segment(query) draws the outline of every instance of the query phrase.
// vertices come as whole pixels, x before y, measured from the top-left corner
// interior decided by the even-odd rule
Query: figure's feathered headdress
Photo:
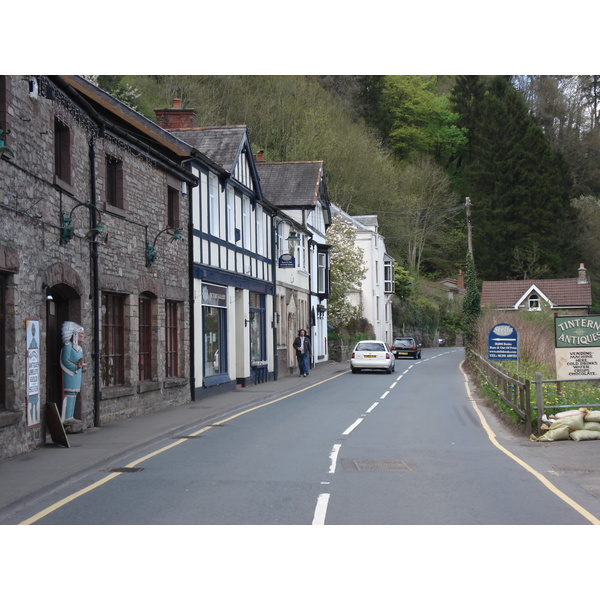
[[[63,345],[72,341],[74,334],[84,331],[84,328],[76,323],[71,321],[65,321],[62,326],[62,331],[61,329]]]

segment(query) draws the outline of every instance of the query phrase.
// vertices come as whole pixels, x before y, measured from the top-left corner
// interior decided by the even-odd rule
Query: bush
[[[543,373],[546,378],[554,378],[556,373],[555,360],[554,317],[550,311],[532,311],[524,312],[516,311],[508,313],[496,311],[490,308],[484,308],[476,323],[474,333],[474,347],[478,353],[485,357],[487,356],[488,340],[489,333],[494,326],[500,323],[508,323],[516,329],[519,341],[520,361],[522,365],[528,365],[532,368]]]

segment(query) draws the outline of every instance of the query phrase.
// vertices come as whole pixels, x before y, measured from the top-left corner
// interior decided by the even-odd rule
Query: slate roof
[[[239,153],[246,138],[247,129],[245,125],[237,125],[233,126],[205,127],[186,129],[169,129],[171,133],[198,150],[230,173],[234,171]]]
[[[278,207],[315,208],[319,197],[319,187],[323,171],[323,161],[291,162],[274,163],[257,161],[256,166],[259,175],[261,187],[264,197]]]
[[[481,300],[482,306],[491,305],[498,309],[517,309],[524,304],[527,308],[527,299],[531,293],[541,294],[540,300],[548,299],[552,304],[552,308],[569,307],[573,308],[578,307],[589,308],[592,304],[591,284],[588,277],[585,283],[580,283],[579,278],[568,278],[566,279],[529,280],[493,281],[483,281],[482,288]]]

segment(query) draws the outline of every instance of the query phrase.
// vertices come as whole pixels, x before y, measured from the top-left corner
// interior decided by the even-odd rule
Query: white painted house
[[[393,340],[392,309],[392,296],[395,290],[394,283],[394,259],[386,252],[385,241],[379,230],[378,219],[376,215],[361,216],[351,216],[332,204],[331,209],[332,215],[338,213],[354,226],[356,231],[356,245],[363,250],[364,262],[367,272],[360,288],[348,291],[348,299],[353,305],[361,307],[362,316],[370,322],[374,331],[374,337],[391,344]]]
[[[329,295],[329,255],[325,235],[330,222],[330,205],[325,183],[324,161],[307,161],[274,163],[262,161],[261,152],[256,163],[265,199],[280,209],[275,217],[276,247],[278,251],[276,271],[276,310],[278,318],[277,351],[281,368],[295,372],[296,360],[292,345],[299,329],[305,329],[310,337],[312,347],[311,366],[328,361],[327,328],[327,299]],[[293,256],[294,267],[278,259],[287,254]],[[292,241],[288,239],[293,229],[298,239]]]

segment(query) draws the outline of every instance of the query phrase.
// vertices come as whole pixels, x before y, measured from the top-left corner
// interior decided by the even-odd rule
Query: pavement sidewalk
[[[280,375],[277,380],[224,393],[220,393],[197,401],[93,428],[88,429],[81,433],[69,435],[69,448],[56,445],[51,442],[32,451],[0,462],[0,524],[17,510],[63,485],[75,481],[91,471],[109,467],[123,467],[124,463],[114,464],[125,456],[157,442],[177,435],[188,429],[218,420],[243,408],[252,406],[304,388],[349,370],[348,364],[331,362],[317,365],[306,378],[295,375]]]

